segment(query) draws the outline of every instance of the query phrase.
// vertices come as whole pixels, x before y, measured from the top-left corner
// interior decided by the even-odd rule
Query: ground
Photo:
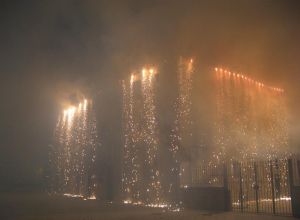
[[[69,198],[54,196],[50,196],[46,194],[36,193],[0,193],[0,220],[115,220],[119,219],[126,220],[136,220],[140,219],[145,220],[166,220],[170,219],[175,220],[228,220],[234,220],[238,219],[249,220],[292,220],[295,218],[289,217],[266,215],[246,214],[230,212],[224,213],[212,213],[201,211],[184,210],[180,212],[172,212],[161,209],[134,207],[131,206],[93,200],[84,201],[80,199]]]

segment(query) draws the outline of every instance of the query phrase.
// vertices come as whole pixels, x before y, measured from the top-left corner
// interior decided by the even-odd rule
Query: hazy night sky
[[[110,118],[119,120],[120,116],[114,116],[112,109],[117,108],[118,103],[110,100],[117,100],[119,90],[115,89],[118,81],[129,75],[130,71],[146,63],[155,63],[167,65],[173,65],[171,61],[181,56],[193,56],[200,66],[214,67],[216,65],[224,66],[247,74],[270,85],[284,88],[289,99],[292,144],[300,148],[300,8],[300,1],[250,0],[231,1],[227,0],[214,1],[162,0],[109,0],[105,1],[97,0],[17,1],[1,0],[0,5],[0,90],[1,97],[0,120],[0,184],[29,184],[39,182],[42,171],[47,166],[48,146],[51,140],[58,113],[70,95],[77,91],[90,97],[105,94],[106,106],[101,109],[110,113],[103,124],[111,124]],[[118,135],[112,131],[116,122],[112,122],[110,136]]]

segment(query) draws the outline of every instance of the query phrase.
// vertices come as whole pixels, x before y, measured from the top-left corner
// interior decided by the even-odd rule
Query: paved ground
[[[126,220],[136,220],[140,219],[145,220],[195,220],[234,220],[238,219],[249,220],[292,220],[295,218],[267,215],[243,214],[230,212],[228,213],[211,213],[200,211],[185,210],[180,212],[172,212],[160,209],[136,207],[107,203],[93,200],[88,201],[84,201],[80,199],[74,199],[49,196],[45,194],[25,193],[2,193],[0,196],[0,220],[115,220],[119,219]]]

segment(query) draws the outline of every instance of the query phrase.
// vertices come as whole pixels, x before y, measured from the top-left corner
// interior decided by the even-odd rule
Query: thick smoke
[[[19,183],[40,183],[47,170],[48,144],[51,140],[57,114],[61,111],[63,103],[73,102],[71,97],[78,94],[95,99],[99,131],[104,135],[103,145],[110,149],[106,152],[107,162],[118,156],[118,147],[122,141],[114,137],[120,137],[121,100],[120,81],[129,76],[131,72],[146,64],[155,64],[168,79],[174,80],[176,65],[179,56],[194,57],[200,70],[208,70],[218,65],[236,70],[271,85],[284,88],[288,99],[291,142],[295,150],[299,145],[300,122],[298,114],[300,107],[298,103],[300,93],[298,83],[300,79],[298,63],[300,51],[297,47],[300,36],[298,2],[294,1],[212,1],[175,1],[171,0],[161,1],[144,1],[136,0],[114,1],[72,1],[28,1],[20,3],[9,1],[1,1],[1,21],[0,40],[3,46],[0,52],[1,87],[1,138],[2,142],[1,163],[1,179],[6,180],[0,184]],[[206,95],[210,88],[209,84],[203,84],[202,88],[197,88],[198,93],[204,100],[208,99]],[[198,105],[203,113],[209,112],[208,106]],[[117,170],[114,166],[105,161],[102,166]],[[166,94],[162,95],[166,103],[170,102]],[[207,80],[207,76],[197,76],[200,80]],[[208,123],[208,118],[202,117],[202,123]]]

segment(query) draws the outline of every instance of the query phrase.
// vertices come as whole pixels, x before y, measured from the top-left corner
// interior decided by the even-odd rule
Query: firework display
[[[92,102],[86,99],[77,106],[73,106],[63,111],[63,112],[59,117],[54,134],[55,143],[51,153],[50,161],[55,172],[52,178],[52,187],[54,192],[66,195],[72,197],[95,198],[95,190],[97,185],[96,181],[96,177],[94,173],[94,166],[96,158],[97,137],[96,122],[92,107]]]
[[[211,159],[202,162],[195,179],[198,184],[204,179],[206,180],[205,184],[211,186],[223,186],[225,176],[230,195],[233,210],[253,212],[280,213],[289,215],[291,212],[291,197],[289,185],[288,172],[288,139],[287,114],[284,99],[284,90],[277,88],[267,86],[244,75],[228,71],[221,68],[215,68],[216,96],[216,114],[214,126],[214,146],[211,150]],[[227,167],[226,171],[216,174],[211,172],[211,168],[222,170],[223,166]]]
[[[216,160],[227,160],[231,159],[235,160],[254,159],[270,160],[279,157],[283,157],[287,156],[288,139],[287,128],[287,116],[284,99],[284,91],[281,89],[267,86],[262,83],[253,80],[243,75],[219,68],[215,68],[216,86],[217,91],[216,96],[216,101],[215,140],[214,156]]]
[[[170,99],[174,105],[171,110],[173,114],[166,121],[162,116],[160,98],[158,89],[163,87],[158,82],[158,72],[156,68],[144,68],[139,72],[135,72],[127,79],[122,81],[122,121],[121,174],[122,202],[127,204],[166,208],[172,210],[180,210],[182,203],[181,193],[183,188],[196,187],[225,187],[230,191],[232,207],[237,210],[273,210],[278,206],[277,211],[282,206],[286,207],[281,213],[289,213],[291,209],[291,198],[288,175],[288,137],[287,114],[284,90],[267,86],[244,75],[219,68],[214,68],[214,86],[211,87],[213,94],[209,107],[213,110],[203,117],[199,106],[203,104],[203,100],[194,95],[194,88],[201,82],[194,79],[195,68],[193,59],[180,58],[178,64],[174,95],[174,99]],[[97,185],[95,173],[95,165],[97,142],[96,122],[91,101],[85,100],[76,106],[69,107],[60,116],[55,131],[55,143],[51,157],[51,163],[56,171],[52,181],[54,191],[69,197],[90,198],[95,198]],[[210,129],[209,134],[204,137],[210,140],[203,143],[201,133]],[[213,120],[207,120],[205,125],[199,125],[205,116]],[[162,126],[167,125],[168,130],[162,130]]]
[[[124,202],[127,203],[162,206],[164,202],[161,181],[161,173],[158,161],[159,144],[158,131],[158,127],[155,94],[155,76],[157,72],[154,68],[144,69],[140,73],[131,75],[130,81],[123,81],[123,118],[124,142],[122,187],[124,192]]]
[[[183,180],[188,178],[184,178],[188,172],[188,168],[185,167],[184,164],[188,165],[188,163],[182,163],[190,154],[190,148],[189,143],[192,136],[192,123],[191,114],[192,102],[191,98],[194,68],[193,61],[192,59],[186,60],[182,58],[179,60],[178,71],[178,96],[175,105],[175,110],[176,114],[173,128],[171,132],[171,137],[170,150],[172,154],[173,158],[173,163],[170,168],[171,176],[171,182],[169,188],[169,194],[176,194],[176,191],[181,186],[185,185],[184,181],[180,183],[180,179]],[[182,176],[182,178],[178,177]]]
[[[157,109],[155,83],[156,83],[155,74],[158,72],[154,69],[143,69],[140,74],[131,74],[130,81],[122,81],[123,91],[123,107],[124,155],[122,184],[124,193],[125,202],[129,203],[160,206],[166,206],[167,200],[170,205],[170,198],[173,199],[172,195],[176,194],[180,186],[180,176],[185,170],[180,166],[184,159],[184,155],[190,154],[188,143],[192,134],[191,123],[191,104],[192,76],[194,71],[193,64],[193,60],[188,60],[180,59],[178,69],[178,96],[175,105],[176,116],[170,138],[171,142],[169,148],[169,152],[172,156],[172,161],[169,165],[169,178],[167,183],[162,183],[162,173],[158,155],[160,146],[159,139],[159,127],[157,117]]]

